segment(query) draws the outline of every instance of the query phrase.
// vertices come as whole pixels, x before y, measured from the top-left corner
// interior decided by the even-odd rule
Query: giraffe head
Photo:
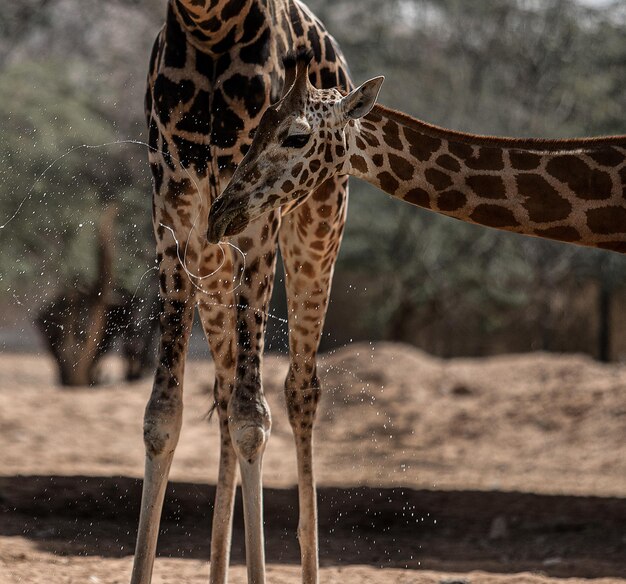
[[[273,209],[306,196],[330,177],[344,171],[347,163],[346,133],[348,126],[367,114],[375,104],[384,77],[372,78],[345,96],[336,89],[315,89],[309,81],[308,68],[311,56],[308,52],[285,58],[285,81],[283,95],[279,101],[267,109],[262,117],[250,148],[223,192],[214,202],[210,210],[207,237],[210,242],[216,243],[224,236],[231,236],[241,232],[252,220]]]

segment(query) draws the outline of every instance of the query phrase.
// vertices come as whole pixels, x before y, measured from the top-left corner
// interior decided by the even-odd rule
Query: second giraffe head
[[[346,131],[371,110],[375,103],[384,77],[373,78],[344,96],[336,89],[315,89],[309,81],[308,69],[311,58],[307,52],[285,58],[285,80],[283,96],[263,114],[251,146],[223,193],[214,202],[210,210],[207,237],[210,242],[217,243],[222,237],[235,235],[243,231],[250,221],[271,210],[304,197],[333,175],[345,173],[347,165]]]

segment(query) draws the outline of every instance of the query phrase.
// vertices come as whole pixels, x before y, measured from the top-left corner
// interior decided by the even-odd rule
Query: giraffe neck
[[[395,197],[421,207],[465,221],[519,233],[626,252],[626,136],[556,141],[503,139],[477,136],[448,131],[419,121],[403,114],[378,105],[366,117],[351,124],[348,130],[348,172],[369,182]]]
[[[251,43],[258,34],[263,34],[266,23],[272,22],[275,11],[275,2],[264,0],[170,0],[170,7],[177,19],[189,34],[191,40],[201,48],[217,53],[227,50],[236,43],[243,44]]]

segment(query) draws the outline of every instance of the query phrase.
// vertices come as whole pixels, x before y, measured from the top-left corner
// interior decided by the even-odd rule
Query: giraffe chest
[[[243,47],[237,43],[218,52],[211,53],[197,48],[170,10],[166,24],[156,41],[151,60],[146,106],[151,135],[150,140],[151,147],[160,141],[165,145],[164,151],[180,160],[184,167],[193,170],[199,178],[211,176],[218,182],[228,179],[245,153],[250,142],[250,137],[270,99],[280,89],[282,73],[277,59],[276,34],[260,34],[257,41]]]
[[[230,175],[247,150],[252,132],[258,124],[261,114],[269,102],[273,87],[278,85],[278,75],[273,67],[257,68],[250,72],[242,72],[228,68],[220,76],[214,76],[216,64],[209,57],[196,53],[203,64],[198,68],[188,71],[177,79],[169,76],[167,71],[161,72],[155,78],[153,90],[153,109],[159,128],[185,167],[193,166],[199,176],[218,172]],[[228,56],[222,55],[222,62]]]
[[[161,162],[153,155],[154,163],[167,173],[166,165],[176,174],[175,157],[185,170],[214,186],[213,196],[220,192],[249,148],[252,137],[267,106],[279,97],[283,79],[282,56],[296,45],[311,45],[316,63],[310,79],[318,86],[348,85],[348,79],[344,60],[334,47],[334,42],[315,19],[300,4],[297,13],[290,14],[286,9],[277,11],[275,22],[269,22],[259,17],[240,39],[229,39],[219,51],[204,51],[190,36],[193,31],[184,27],[173,12],[170,5],[167,21],[156,42],[151,59],[146,105],[150,134],[150,146],[163,154]]]

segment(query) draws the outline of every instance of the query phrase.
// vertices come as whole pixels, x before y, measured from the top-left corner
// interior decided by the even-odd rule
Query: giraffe
[[[310,56],[301,55],[292,87],[277,104],[271,106],[264,114],[251,147],[220,197],[212,205],[209,220],[209,240],[214,241],[235,234],[251,220],[284,204],[292,204],[329,177],[350,174],[365,180],[394,197],[420,207],[464,221],[523,234],[626,253],[626,136],[617,136],[564,140],[518,139],[480,136],[451,131],[431,125],[375,103],[384,77],[371,79],[346,95],[337,89],[314,89],[306,79]],[[317,246],[316,235],[310,231],[309,246]]]
[[[136,550],[130,583],[147,584],[151,581],[160,519],[170,467],[181,428],[184,367],[194,311],[197,307],[215,366],[214,406],[220,426],[220,458],[211,539],[210,583],[224,584],[227,579],[237,467],[241,474],[244,510],[246,562],[249,583],[264,584],[265,572],[262,508],[262,458],[271,430],[271,417],[262,387],[261,368],[266,323],[275,270],[276,250],[279,244],[285,268],[289,313],[290,368],[284,385],[287,408],[295,440],[298,469],[299,511],[298,535],[301,549],[303,582],[313,584],[318,581],[316,494],[312,463],[312,426],[321,389],[317,375],[316,358],[336,258],[344,228],[347,200],[347,177],[330,178],[311,190],[310,196],[250,223],[234,239],[231,247],[207,242],[208,210],[247,151],[264,109],[280,98],[285,74],[283,58],[291,46],[305,45],[314,56],[309,73],[312,83],[320,87],[351,87],[347,65],[336,42],[314,15],[298,0],[169,0],[165,24],[156,39],[150,58],[145,108],[148,127],[149,159],[153,181],[153,218],[161,300],[159,357],[153,387],[144,415],[145,470]],[[300,225],[312,225],[319,236],[315,249],[301,246]]]

